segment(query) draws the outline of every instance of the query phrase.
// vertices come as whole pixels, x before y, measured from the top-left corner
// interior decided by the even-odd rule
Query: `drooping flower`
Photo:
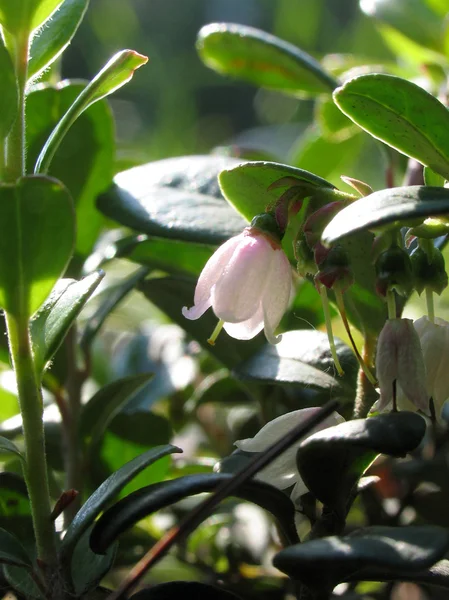
[[[293,486],[291,498],[296,505],[301,495],[308,491],[300,476],[296,464],[296,454],[299,446],[305,438],[294,444],[257,474],[256,478],[283,490]],[[236,441],[237,448],[246,452],[262,452],[277,440],[284,436],[291,430],[320,409],[314,407],[293,411],[276,418],[265,425],[254,437]],[[334,412],[311,431],[307,437],[318,431],[334,426],[345,420],[338,413]]]
[[[449,323],[443,319],[437,317],[433,324],[426,315],[414,322],[414,327],[420,340],[426,371],[426,380],[428,396],[433,398],[436,415],[439,416],[444,403],[449,397]]]
[[[185,306],[182,312],[186,318],[194,320],[202,316],[211,306],[215,314],[224,324],[224,328],[230,336],[242,340],[251,339],[263,329],[269,342],[275,344],[281,339],[273,334],[288,306],[292,287],[292,273],[290,264],[280,244],[280,238],[267,231],[266,223],[272,216],[264,213],[262,227],[258,226],[260,219],[255,218],[250,226],[239,235],[232,238],[219,247],[206,264],[198,280],[194,296],[194,306],[188,310]]]
[[[426,374],[423,355],[419,337],[411,319],[396,318],[387,320],[379,336],[376,357],[376,370],[380,391],[380,398],[372,409],[383,411],[393,400],[395,383],[396,381],[398,398],[403,394],[414,406],[429,414],[429,397],[426,387]]]

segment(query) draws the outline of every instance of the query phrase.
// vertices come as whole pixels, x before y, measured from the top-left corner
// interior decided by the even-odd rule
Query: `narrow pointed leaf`
[[[69,44],[76,32],[85,14],[90,0],[65,0],[54,14],[48,24],[32,40],[30,51],[30,59],[28,65],[28,77],[31,78],[37,75],[43,70],[52,64],[62,53]]]
[[[37,160],[35,173],[46,173],[49,167],[53,157],[61,142],[74,122],[86,109],[97,101],[114,92],[130,80],[136,70],[147,62],[148,58],[132,50],[123,50],[115,55],[80,94],[62,118],[46,142]]]
[[[1,116],[0,125],[0,139],[3,139],[9,132],[18,112],[18,92],[14,68],[11,58],[0,35],[0,88],[2,91],[0,97],[0,112]]]
[[[0,306],[13,315],[26,318],[32,315],[42,304],[65,269],[71,255],[75,240],[75,221],[72,201],[65,187],[55,179],[39,176],[31,176],[20,179],[16,185],[0,185]]]
[[[339,108],[358,125],[372,135],[406,155],[415,159],[449,180],[449,139],[446,132],[449,127],[449,113],[446,107],[433,96],[417,85],[401,78],[384,74],[367,74],[350,80],[334,92],[334,100]]]
[[[61,558],[68,560],[72,554],[75,546],[82,535],[93,523],[97,517],[114,498],[126,484],[139,474],[142,470],[163,457],[175,452],[183,452],[178,448],[171,445],[166,445],[153,448],[127,463],[103,482],[100,486],[88,499],[76,515],[68,529],[61,545]]]
[[[41,25],[61,3],[64,0],[13,0],[0,0],[0,24],[6,28],[12,35],[19,35],[24,33],[28,35],[35,29]]]
[[[206,492],[213,492],[222,483],[231,479],[233,475],[220,473],[222,474],[208,474],[190,475],[173,480],[154,484],[140,489],[121,500],[102,515],[95,525],[91,538],[91,547],[95,552],[102,553],[125,531],[147,516],[190,496]],[[298,539],[294,523],[294,508],[292,503],[284,493],[269,485],[258,481],[251,481],[240,487],[236,495],[240,498],[257,504],[275,516],[282,528],[284,533],[291,544]]]
[[[449,534],[445,529],[435,526],[388,527],[373,526],[356,531],[351,535],[340,537],[335,536],[319,539],[288,547],[277,554],[273,562],[277,568],[310,587],[317,589],[331,589],[338,583],[344,581],[350,576],[357,579],[357,571],[361,569],[361,580],[364,567],[374,567],[383,568],[391,573],[398,572],[413,574],[418,570],[430,567],[446,553],[449,547]]]
[[[11,534],[3,529],[0,529],[0,564],[2,563],[29,568],[32,566],[32,562],[30,558],[20,542]]]
[[[21,461],[25,461],[25,457],[22,453],[13,442],[6,438],[2,436],[0,436],[0,452],[3,452],[2,451],[14,454],[19,457]]]
[[[83,406],[80,417],[79,432],[80,436],[94,446],[101,438],[108,425],[121,409],[153,378],[153,373],[143,373],[145,374],[134,375],[115,381],[103,387]]]
[[[371,230],[386,226],[399,227],[408,221],[412,221],[414,225],[431,216],[444,215],[449,214],[449,189],[441,187],[419,186],[407,186],[409,187],[388,188],[369,195],[354,202],[339,212],[325,228],[322,235],[323,244],[329,245],[349,235],[365,230]]]
[[[226,23],[213,23],[202,28],[199,33],[197,43],[198,52],[206,65],[220,73],[248,81],[257,85],[281,91],[296,96],[313,95],[331,92],[338,84],[328,72],[312,57],[295,46],[263,31],[248,26]]]
[[[224,199],[217,182],[218,175],[224,169],[235,167],[242,162],[230,157],[200,155],[166,159],[133,168],[118,174],[114,179],[115,187],[98,199],[98,207],[106,216],[134,230],[154,236],[192,242],[217,245],[238,234],[249,224],[237,214]]]
[[[44,304],[36,314],[30,325],[36,370],[40,372],[44,370],[46,365],[51,359],[62,342],[66,334],[88,300],[98,286],[104,276],[104,272],[96,272],[80,281],[69,279],[60,280]]]
[[[93,553],[89,546],[89,540],[91,532],[91,527],[83,535],[77,544],[74,551],[71,564],[71,572],[76,594],[80,597],[97,587],[102,579],[110,570],[114,562],[117,552],[117,544],[111,545],[105,554],[101,555]]]

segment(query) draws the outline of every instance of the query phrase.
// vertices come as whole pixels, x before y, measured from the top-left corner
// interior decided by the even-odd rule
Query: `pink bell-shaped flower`
[[[449,354],[449,323],[443,319],[435,318],[435,323],[431,322],[427,316],[424,316],[414,322],[414,327],[420,340],[426,371],[426,376],[427,390],[429,397],[433,398],[436,415],[439,416],[444,403],[449,397],[449,370],[448,366]]]
[[[258,222],[253,220],[252,226],[247,228],[239,235],[232,238],[220,246],[206,264],[198,280],[194,296],[194,306],[189,309],[184,307],[182,312],[185,317],[192,320],[198,319],[211,307],[229,335],[239,340],[247,340],[252,338],[264,329],[267,340],[274,345],[281,339],[273,334],[288,306],[292,288],[292,275],[291,266],[277,237],[253,224]],[[273,219],[271,215],[263,214],[265,220]]]
[[[422,350],[419,337],[410,319],[396,318],[387,320],[379,336],[376,357],[376,370],[380,391],[380,398],[374,406],[372,410],[382,411],[392,402],[394,381],[397,385],[397,396],[399,405],[406,409],[407,400],[417,408],[428,414],[429,410],[429,395],[426,388],[426,374]]]

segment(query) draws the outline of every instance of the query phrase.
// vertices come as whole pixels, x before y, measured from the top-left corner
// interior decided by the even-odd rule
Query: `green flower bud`
[[[428,289],[440,295],[444,289],[448,286],[448,276],[446,272],[444,258],[440,250],[434,247],[430,259],[427,253],[419,246],[411,256],[411,260],[415,282],[415,288],[420,295],[424,289]]]
[[[275,215],[271,212],[266,213],[261,213],[253,217],[251,222],[250,227],[258,230],[269,235],[279,242],[283,239],[283,233],[280,229],[275,217]]]
[[[413,290],[414,286],[414,282],[412,266],[410,258],[406,251],[398,246],[393,246],[378,256],[375,265],[377,278],[376,281],[376,290],[382,296],[386,296],[387,292],[394,290],[399,294],[405,296],[409,295]]]

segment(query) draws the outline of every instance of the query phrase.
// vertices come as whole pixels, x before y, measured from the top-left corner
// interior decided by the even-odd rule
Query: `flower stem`
[[[321,297],[326,327],[331,353],[339,376],[343,376],[344,372],[339,360],[335,344],[332,328],[331,315],[330,316],[329,303],[327,293],[325,286],[319,284],[318,289]]]
[[[434,304],[433,291],[428,287],[425,288],[426,296],[426,300],[428,317],[430,322],[433,323],[435,322],[435,315]]]
[[[222,329],[224,325],[224,321],[220,319],[215,328],[213,332],[207,341],[209,345],[214,346],[216,340]]]
[[[374,386],[377,384],[376,379],[370,370],[368,366],[361,355],[356,345],[351,332],[349,323],[346,314],[343,297],[341,290],[338,285],[333,287],[338,308],[344,325],[352,346],[357,359],[361,368],[365,374],[369,382]]]
[[[396,319],[396,301],[394,291],[390,290],[388,290],[386,295],[388,312],[388,318],[391,319]]]
[[[46,566],[56,565],[57,559],[55,532],[50,518],[51,510],[45,451],[45,445],[43,423],[43,402],[40,388],[34,367],[27,319],[17,319],[10,314],[6,314],[6,319],[12,362],[16,376],[23,427],[26,461],[24,468],[24,474],[29,496],[38,557]]]

